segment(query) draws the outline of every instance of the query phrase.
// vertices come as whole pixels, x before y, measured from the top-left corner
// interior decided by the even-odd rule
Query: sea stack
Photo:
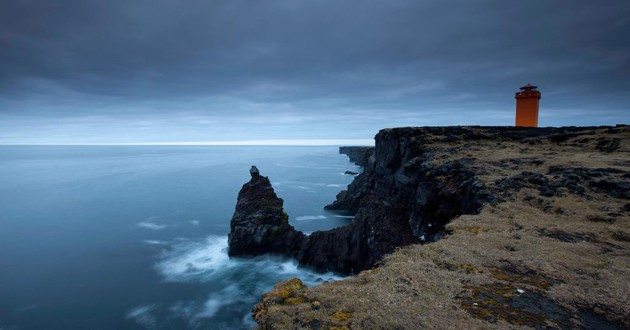
[[[231,221],[231,230],[228,236],[229,248],[228,255],[233,256],[252,256],[267,253],[276,253],[293,255],[305,235],[289,225],[287,213],[283,210],[283,200],[276,195],[268,178],[260,175],[260,171],[255,165],[250,170],[251,180],[243,185],[239,193],[236,208]]]

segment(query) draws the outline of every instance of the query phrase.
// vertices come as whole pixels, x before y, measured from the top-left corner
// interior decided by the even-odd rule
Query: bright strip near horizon
[[[197,141],[175,142],[142,142],[120,143],[74,143],[52,144],[0,144],[3,145],[31,145],[35,146],[39,145],[82,146],[171,146],[340,146],[344,145],[361,146],[374,146],[374,140],[368,139],[281,139],[275,140],[256,140],[234,141]]]

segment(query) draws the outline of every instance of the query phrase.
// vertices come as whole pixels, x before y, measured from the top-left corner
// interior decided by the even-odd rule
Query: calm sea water
[[[126,147],[114,146],[92,147],[16,147],[2,146],[0,150],[0,329],[170,329],[177,328],[242,329],[254,326],[248,312],[263,292],[270,290],[276,281],[297,276],[310,285],[337,278],[331,274],[319,274],[298,268],[293,261],[266,257],[250,259],[229,259],[226,252],[229,223],[241,185],[249,180],[249,167],[254,164],[272,181],[277,194],[285,200],[285,209],[290,215],[290,221],[297,229],[308,232],[345,225],[350,219],[321,209],[353,179],[342,172],[358,169],[333,147]]]

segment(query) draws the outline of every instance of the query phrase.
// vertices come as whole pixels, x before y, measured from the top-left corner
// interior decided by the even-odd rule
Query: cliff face
[[[348,191],[339,195],[338,200],[326,208],[333,209],[342,209],[356,214],[352,223],[348,226],[327,231],[316,232],[308,236],[295,231],[279,219],[279,214],[262,214],[257,208],[266,206],[271,198],[264,194],[248,194],[257,182],[251,182],[241,190],[230,236],[230,254],[235,255],[236,251],[264,253],[264,247],[270,247],[269,252],[283,253],[296,259],[302,264],[321,271],[333,271],[341,273],[355,273],[372,267],[385,255],[392,252],[398,247],[434,240],[442,234],[445,223],[456,216],[478,212],[484,203],[492,202],[493,198],[485,189],[483,184],[474,178],[474,174],[469,167],[473,161],[464,159],[438,164],[430,163],[434,155],[425,145],[428,141],[426,130],[406,128],[381,131],[376,137],[376,145],[373,158],[369,147],[353,154],[364,163],[364,170],[349,187]],[[461,138],[470,131],[451,127],[448,132],[452,138]],[[288,242],[275,247],[267,239],[284,237]],[[255,197],[262,197],[261,202],[255,201]],[[273,221],[264,219],[270,215]]]
[[[343,190],[337,194],[336,198],[337,199],[330,204],[323,207],[328,210],[345,211],[354,214],[356,214],[359,209],[361,201],[366,192],[368,186],[368,182],[375,162],[374,155],[374,147],[339,147],[339,153],[347,155],[352,162],[359,166],[363,167],[363,172],[357,175],[353,181],[348,186],[346,190]]]
[[[337,205],[356,206],[356,216],[349,226],[304,237],[295,256],[303,265],[352,273],[378,265],[349,279],[297,291],[290,301],[257,310],[255,317],[260,329],[331,328],[357,328],[404,329],[421,327],[444,328],[553,328],[620,329],[630,327],[630,313],[627,302],[630,292],[626,279],[630,276],[630,126],[613,127],[520,128],[506,127],[445,127],[384,129],[377,134],[374,156],[346,193],[338,195]]]
[[[251,180],[243,186],[239,193],[235,212],[231,221],[231,229],[228,239],[230,256],[252,256],[266,253],[291,254],[297,250],[304,236],[301,232],[295,230],[288,222],[288,216],[283,209],[283,200],[277,197],[268,178],[260,175],[257,170],[252,175]]]
[[[437,165],[430,162],[435,155],[424,145],[429,141],[426,137],[427,129],[402,128],[383,130],[377,135],[374,155],[363,156],[368,149],[353,152],[355,158],[369,160],[362,163],[365,169],[349,186],[347,191],[340,192],[336,201],[325,207],[332,210],[345,210],[356,214],[353,223],[346,227],[327,232],[313,233],[297,259],[302,263],[322,270],[327,269],[345,273],[356,272],[373,267],[383,256],[394,251],[398,247],[435,240],[443,233],[444,225],[453,218],[462,214],[477,213],[484,203],[493,202],[493,198],[485,189],[483,184],[474,178],[473,172],[469,168],[473,161],[467,159],[457,160]],[[451,136],[458,138],[468,131],[450,127]],[[341,154],[350,151],[341,149]]]
[[[484,172],[479,170],[477,157],[463,157],[459,155],[475,144],[509,142],[532,146],[547,141],[558,143],[577,138],[593,128],[576,127],[531,129],[512,127],[425,127],[385,129],[376,134],[376,147],[342,147],[339,152],[347,154],[365,169],[326,209],[348,211],[356,216],[349,226],[317,232],[307,236],[290,226],[282,209],[282,200],[277,198],[267,179],[256,174],[241,190],[230,234],[230,255],[254,255],[268,252],[284,254],[297,259],[300,264],[322,271],[332,271],[340,273],[355,273],[371,268],[387,254],[402,246],[435,241],[443,235],[445,225],[451,220],[461,215],[478,213],[483,205],[496,202],[501,193],[491,194],[477,177]],[[619,140],[600,139],[594,147],[602,152],[611,152],[619,147]],[[597,185],[604,187],[615,186],[617,194],[625,194],[628,187],[612,182],[598,181]],[[495,187],[500,188],[519,183],[513,180]],[[558,189],[563,183],[554,183],[556,188],[547,185],[545,189]]]
[[[370,159],[374,153],[374,147],[366,147],[344,146],[339,148],[339,153],[347,155],[349,157],[350,161],[355,163],[356,165],[364,167],[370,163]]]

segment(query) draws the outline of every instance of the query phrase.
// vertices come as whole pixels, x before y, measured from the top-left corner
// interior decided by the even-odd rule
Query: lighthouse
[[[539,101],[541,97],[541,93],[536,89],[539,87],[529,84],[520,87],[520,91],[515,93],[516,105],[516,113],[515,126],[528,127],[538,127],[538,123]]]

